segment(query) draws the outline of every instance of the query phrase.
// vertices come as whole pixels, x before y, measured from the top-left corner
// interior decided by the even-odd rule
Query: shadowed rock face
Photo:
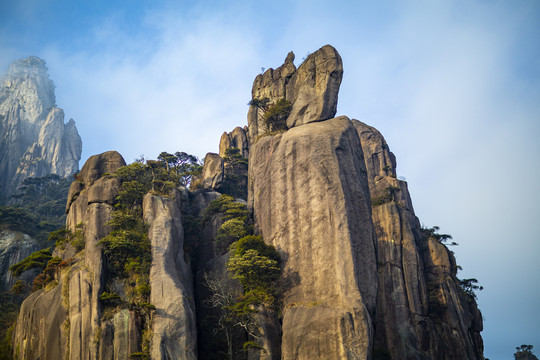
[[[463,293],[456,280],[455,258],[444,245],[422,233],[419,221],[414,214],[406,182],[396,179],[396,161],[382,135],[374,128],[356,120],[352,121],[360,137],[365,159],[371,198],[375,200],[385,195],[389,186],[398,190],[393,200],[373,207],[372,215],[377,238],[378,290],[375,348],[388,350],[393,359],[482,359],[483,345],[479,333],[482,328],[481,315],[474,300]],[[433,301],[439,302],[440,311],[433,313]]]
[[[346,358],[348,353],[363,359],[370,355],[373,328],[372,317],[374,313],[377,287],[374,239],[369,202],[365,165],[357,132],[348,118],[342,117],[296,127],[282,134],[262,138],[250,149],[250,179],[248,204],[252,207],[257,231],[283,254],[285,261],[284,274],[293,282],[284,295],[282,350],[282,359]]]
[[[338,93],[343,74],[342,60],[337,51],[331,45],[326,45],[308,56],[297,70],[294,64],[294,55],[291,51],[285,60],[284,64],[275,70],[270,69],[255,78],[252,90],[252,98],[267,98],[273,103],[283,97],[292,103],[292,109],[287,121],[287,127],[290,128],[312,122],[321,121],[333,118],[336,113]],[[249,136],[252,142],[267,130],[262,119],[263,112],[252,105],[248,113]]]
[[[213,153],[209,153],[205,156],[204,163],[202,174],[202,187],[208,189],[216,189],[223,183],[224,179],[224,162],[222,158],[217,154]]]
[[[57,107],[55,103],[54,84],[49,78],[44,61],[36,57],[30,57],[13,62],[3,77],[0,89],[0,185],[0,195],[9,200],[9,195],[14,193],[25,178],[44,176],[52,173],[65,177],[70,176],[78,170],[82,147],[81,139],[76,129],[75,122],[71,119],[65,125],[63,110]]]
[[[26,271],[17,278],[13,277],[9,268],[11,266],[21,261],[34,252],[41,249],[37,241],[28,235],[17,231],[5,229],[6,230],[0,230],[0,292],[5,292],[10,291],[16,279],[20,279],[28,283],[32,281],[35,275],[35,270]]]

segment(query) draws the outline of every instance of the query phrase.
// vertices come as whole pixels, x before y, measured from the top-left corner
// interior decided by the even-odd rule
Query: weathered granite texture
[[[374,204],[372,214],[377,237],[378,293],[375,339],[375,349],[386,349],[395,360],[406,359],[482,359],[483,345],[479,333],[482,329],[482,319],[474,300],[460,289],[456,277],[456,264],[452,253],[442,244],[422,231],[420,224],[414,213],[406,182],[396,179],[396,161],[382,135],[376,129],[356,120],[352,121],[358,132],[364,153],[371,197]],[[395,194],[393,200],[376,201],[387,194],[389,188],[393,188]]]
[[[72,358],[85,359],[99,359],[101,354],[113,352],[115,358],[126,358],[136,347],[125,342],[104,338],[104,342],[100,341],[103,333],[107,333],[109,324],[101,320],[102,311],[99,295],[103,292],[104,278],[104,267],[102,251],[98,241],[108,234],[110,230],[107,224],[113,210],[112,204],[119,190],[117,179],[101,177],[108,172],[112,173],[125,164],[123,158],[117,152],[107,152],[90,158],[82,169],[69,194],[66,227],[75,233],[82,225],[85,247],[84,251],[72,259],[73,265],[67,270],[60,273],[57,280],[59,284],[51,291],[41,290],[35,293],[23,303],[14,336],[14,343],[19,352],[19,359],[36,358],[33,354],[47,354],[45,358],[56,359]],[[115,318],[111,320],[114,333],[133,332],[133,329],[121,330],[125,323]],[[112,341],[116,344],[124,344],[122,348],[103,349],[108,340]],[[55,255],[66,259],[72,252],[56,251]],[[37,325],[43,331],[30,333],[26,331]],[[59,331],[54,335],[57,342],[51,342],[48,337],[52,331]],[[49,312],[60,315],[51,319]]]
[[[343,74],[342,60],[337,51],[329,44],[309,55],[297,70],[293,62],[295,57],[292,51],[288,54],[283,65],[276,69],[269,69],[263,74],[255,78],[252,89],[252,99],[268,98],[272,104],[282,97],[291,102],[292,106],[291,112],[287,120],[287,127],[290,128],[304,124],[333,118],[336,113],[338,94]],[[252,105],[248,113],[249,135],[252,143],[260,136],[266,132],[266,127],[262,118],[264,112]]]
[[[249,205],[253,210],[256,231],[281,252],[285,260],[284,274],[291,279],[291,284],[284,295],[284,301],[281,352],[281,359],[343,359],[348,357],[366,359],[370,356],[373,336],[373,317],[376,304],[377,280],[374,236],[364,160],[357,132],[347,117],[333,119],[295,127],[284,133],[260,138],[251,148],[249,166]]]
[[[207,189],[215,189],[220,187],[223,182],[225,169],[224,168],[224,163],[223,159],[217,154],[213,153],[209,153],[205,156],[201,179],[201,187]]]
[[[78,170],[82,147],[82,143],[73,119],[64,124],[64,111],[56,106],[53,81],[49,79],[44,60],[32,56],[27,58],[14,61],[1,81],[0,94],[0,185],[0,196],[9,201],[11,196],[27,177],[35,177],[44,176],[52,173],[65,177],[70,176]]]
[[[21,261],[34,252],[41,249],[37,241],[28,235],[17,231],[5,230],[0,230],[0,292],[5,292],[10,291],[13,285],[16,280],[9,271],[9,267]],[[17,278],[27,282],[30,283],[35,275],[35,271],[31,270],[25,272]]]
[[[150,224],[149,237],[151,243],[152,259],[152,264],[150,272],[150,284],[151,288],[150,301],[156,308],[152,320],[152,328],[153,334],[150,353],[152,359],[197,359],[197,349],[194,296],[191,270],[185,261],[183,247],[184,234],[182,225],[181,198],[176,191],[172,198],[165,198],[149,194],[144,197],[143,208],[145,221]]]
[[[240,150],[240,154],[247,159],[249,156],[249,142],[247,133],[246,129],[240,127],[236,127],[230,133],[224,132],[221,137],[219,147],[219,156],[223,158],[225,157],[225,151],[229,148],[236,148]]]

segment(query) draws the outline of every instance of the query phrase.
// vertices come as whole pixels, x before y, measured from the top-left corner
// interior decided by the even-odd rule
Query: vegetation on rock
[[[270,99],[266,98],[255,98],[248,102],[248,105],[255,107],[263,112],[262,118],[266,127],[266,133],[287,130],[287,119],[291,112],[292,108],[291,102],[282,97],[275,102],[270,104]]]
[[[538,360],[538,358],[532,353],[533,345],[528,345],[524,344],[516,348],[516,352],[514,354],[514,359],[517,360]]]
[[[42,269],[42,270],[46,268],[48,262],[52,257],[52,253],[51,248],[47,248],[42,250],[36,251],[20,262],[10,266],[10,270],[14,276],[19,276],[25,271],[37,268]]]
[[[212,293],[209,302],[221,311],[217,323],[219,330],[223,332],[227,341],[227,359],[233,359],[235,353],[262,349],[260,343],[260,321],[257,317],[263,311],[272,311],[276,310],[278,294],[278,281],[281,275],[281,257],[275,248],[271,245],[267,245],[260,236],[252,235],[253,230],[248,218],[248,212],[245,204],[234,201],[233,196],[223,195],[210,203],[205,212],[204,216],[207,220],[212,214],[221,213],[226,221],[219,227],[216,239],[216,248],[222,253],[228,246],[229,254],[229,259],[226,265],[229,274],[210,274],[205,275],[206,283]],[[247,334],[247,338],[242,343],[242,347],[238,349],[234,346],[239,342],[234,340],[236,332],[241,329]],[[240,288],[232,279],[239,280]]]
[[[42,246],[46,246],[46,242],[49,232],[53,231],[63,226],[65,219],[65,201],[71,180],[67,178],[63,178],[57,175],[52,174],[42,177],[31,177],[24,180],[22,185],[11,201],[11,205],[0,207],[0,228],[23,232],[35,238]]]

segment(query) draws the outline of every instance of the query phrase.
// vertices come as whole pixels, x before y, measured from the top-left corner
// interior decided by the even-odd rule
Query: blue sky
[[[151,159],[162,151],[187,151],[198,156],[217,151],[221,133],[245,124],[252,81],[262,68],[278,67],[291,49],[295,52],[297,66],[307,54],[330,42],[340,52],[344,63],[344,77],[339,97],[338,114],[356,118],[380,129],[398,159],[398,175],[407,178],[417,214],[425,226],[439,225],[442,232],[451,234],[460,245],[454,248],[463,278],[476,277],[486,289],[477,295],[484,318],[485,355],[492,360],[511,359],[515,346],[532,343],[540,354],[540,261],[539,210],[540,140],[540,2],[536,0],[510,1],[466,0],[458,1],[278,1],[261,3],[252,1],[101,1],[9,0],[0,2],[0,68],[3,72],[12,60],[34,54],[46,60],[56,86],[57,104],[76,122],[83,140],[83,161],[93,154],[116,149],[130,162],[142,154]]]

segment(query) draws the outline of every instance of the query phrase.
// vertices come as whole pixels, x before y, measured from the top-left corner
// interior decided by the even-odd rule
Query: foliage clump
[[[227,265],[228,275],[205,275],[206,282],[212,293],[209,303],[220,310],[220,315],[217,322],[224,334],[227,342],[227,358],[232,359],[234,353],[238,351],[243,352],[250,350],[261,350],[258,314],[263,310],[272,311],[277,310],[278,284],[281,274],[281,256],[273,246],[266,244],[260,236],[253,235],[253,228],[249,221],[246,205],[240,202],[236,202],[232,196],[222,195],[208,206],[204,214],[204,221],[208,221],[213,214],[222,213],[225,221],[220,227],[216,238],[216,247],[219,253],[228,248],[230,256]],[[235,336],[238,330],[243,330],[248,336],[240,349],[234,350]],[[232,279],[239,280],[240,290]]]
[[[51,248],[47,248],[35,252],[31,254],[27,257],[21,261],[11,266],[10,266],[9,270],[12,272],[13,276],[19,276],[25,271],[38,268],[39,269],[45,269],[49,260],[52,258],[52,253]]]
[[[215,241],[216,241],[216,249],[219,254],[225,253],[230,245],[236,241],[252,232],[252,226],[249,221],[247,207],[244,203],[235,201],[234,197],[224,194],[212,201],[206,209],[203,215],[203,221],[208,221],[211,216],[219,213],[223,214],[224,223],[219,227]]]
[[[538,358],[532,353],[533,345],[529,345],[523,344],[520,346],[516,347],[516,351],[514,354],[514,359],[517,360],[538,360]]]
[[[64,227],[50,233],[48,238],[49,242],[54,243],[55,247],[63,250],[67,244],[71,244],[76,251],[78,252],[84,249],[85,245],[84,240],[83,228],[83,224],[79,223],[76,227],[76,231],[72,232]]]
[[[0,206],[0,229],[6,229],[23,232],[35,238],[42,246],[46,246],[46,242],[49,232],[57,229],[61,227],[65,221],[65,201],[71,181],[67,178],[63,178],[55,174],[51,174],[43,177],[31,177],[24,180],[21,186],[8,202],[10,206]]]
[[[474,278],[470,278],[468,279],[457,279],[461,289],[462,289],[464,293],[468,295],[471,298],[476,300],[477,298],[475,291],[478,290],[480,291],[483,290],[483,286],[478,285],[478,280]]]
[[[260,236],[248,235],[233,243],[230,248],[232,254],[227,264],[227,268],[233,275],[232,277],[239,280],[242,285],[244,292],[244,297],[255,296],[260,303],[264,303],[268,305],[273,305],[275,298],[276,284],[281,275],[281,271],[280,267],[281,257],[274,246],[266,244]]]
[[[265,98],[254,98],[247,104],[255,107],[263,112],[262,119],[266,127],[265,132],[287,131],[287,125],[286,121],[289,116],[292,109],[292,103],[284,98],[279,99],[272,104],[268,98],[264,97]]]

